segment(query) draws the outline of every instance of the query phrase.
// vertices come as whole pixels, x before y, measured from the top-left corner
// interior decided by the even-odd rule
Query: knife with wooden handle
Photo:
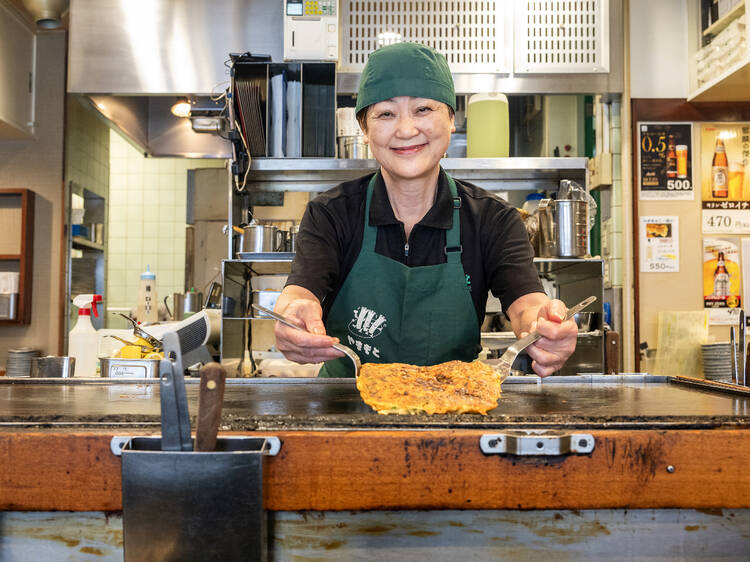
[[[220,364],[213,362],[203,366],[200,371],[199,406],[195,445],[195,451],[213,451],[215,448],[218,429],[221,417],[225,384],[226,372]]]

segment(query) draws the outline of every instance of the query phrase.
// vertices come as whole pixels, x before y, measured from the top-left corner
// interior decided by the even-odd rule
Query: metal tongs
[[[525,336],[515,341],[503,354],[500,358],[499,363],[492,367],[501,376],[501,384],[511,373],[511,368],[519,353],[542,337],[536,330]],[[590,296],[583,301],[572,307],[568,310],[563,321],[569,320],[577,313],[589,305],[597,300],[595,296]]]
[[[133,328],[134,335],[143,339],[147,341],[152,347],[160,349],[162,348],[162,342],[160,341],[143,330],[134,319],[127,315],[122,313],[116,313],[118,314],[127,320],[132,324]]]
[[[253,303],[252,307],[259,311],[264,313],[283,324],[289,327],[302,331],[306,333],[311,333],[303,328],[295,324],[289,319],[262,306]],[[331,345],[333,348],[344,353],[353,363],[355,372],[355,377],[358,376],[361,369],[361,362],[358,355],[352,349],[345,345],[340,343]]]

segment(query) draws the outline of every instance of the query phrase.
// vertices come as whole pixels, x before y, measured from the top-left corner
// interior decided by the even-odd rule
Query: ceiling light
[[[188,101],[184,100],[180,100],[171,107],[171,113],[177,117],[185,118],[189,117],[191,109],[191,105]]]

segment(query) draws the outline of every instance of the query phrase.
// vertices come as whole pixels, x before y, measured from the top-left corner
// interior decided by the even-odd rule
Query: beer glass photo
[[[729,196],[731,200],[744,200],[743,186],[744,184],[744,166],[742,162],[732,161],[729,164],[728,180],[729,186]]]
[[[677,174],[677,177],[681,179],[687,178],[688,171],[688,149],[687,145],[682,145],[676,145]]]

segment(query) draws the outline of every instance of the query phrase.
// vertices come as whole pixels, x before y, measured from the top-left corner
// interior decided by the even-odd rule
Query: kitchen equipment
[[[367,159],[371,158],[369,146],[365,141],[363,135],[355,135],[351,136],[346,136],[338,137],[337,141],[338,147],[338,157],[344,159]]]
[[[710,344],[703,344],[701,347],[702,354],[703,374],[706,379],[712,381],[727,382],[731,382],[732,377],[735,364],[733,357],[735,351],[734,346],[732,341],[728,342],[721,342]]]
[[[272,310],[275,306],[277,300],[281,294],[281,290],[254,290],[252,293],[252,305],[259,305],[264,308]],[[262,314],[256,314],[257,317],[261,317],[264,315]]]
[[[195,451],[213,451],[216,445],[217,434],[221,415],[226,375],[224,368],[219,363],[210,363],[203,366],[200,371],[199,406],[195,442]]]
[[[31,363],[32,359],[39,356],[40,351],[29,347],[24,347],[17,349],[9,349],[6,364],[6,376],[11,377],[30,377]]]
[[[588,239],[589,231],[588,222],[589,206],[587,201],[571,200],[559,200],[555,200],[555,232],[557,252],[557,257],[582,257],[588,254]]]
[[[574,315],[574,319],[578,327],[578,332],[590,332],[594,326],[594,322],[596,319],[596,312],[579,312]]]
[[[184,320],[185,304],[185,295],[181,293],[172,293],[172,307],[171,310],[167,302],[169,296],[165,296],[164,300],[164,304],[168,314],[173,320]]]
[[[259,224],[252,222],[243,228],[244,232],[240,239],[241,252],[263,253],[284,251],[285,247],[284,233],[275,226]]]
[[[538,222],[539,242],[538,257],[555,257],[557,254],[557,245],[556,241],[557,237],[553,200],[549,199],[541,199],[537,210]]]
[[[122,313],[116,313],[118,314],[130,322],[133,327],[133,332],[135,336],[142,338],[147,341],[150,345],[156,349],[161,349],[163,343],[140,328],[139,324],[134,319],[129,316]]]
[[[209,308],[211,309],[220,308],[222,285],[217,282],[212,282],[209,288],[205,303],[204,302],[203,308]]]
[[[517,340],[504,352],[499,361],[493,368],[501,375],[501,382],[505,380],[511,373],[512,366],[519,353],[542,337],[536,330],[526,336]],[[595,296],[590,296],[576,305],[567,310],[564,320],[569,320],[577,313],[589,305],[597,300]]]
[[[203,305],[203,295],[199,292],[195,292],[195,289],[190,289],[192,290],[184,295],[183,318],[186,319],[192,315],[200,311]]]
[[[31,365],[30,377],[35,378],[69,378],[74,376],[75,366],[75,358],[66,356],[48,356],[32,358]]]
[[[218,343],[221,330],[221,311],[217,309],[204,309],[177,324],[169,326],[169,331],[165,332],[162,337],[164,353],[164,357],[171,357],[178,363],[183,365],[187,369],[199,363],[206,364],[212,361],[212,351],[208,350]]]
[[[157,378],[159,371],[160,359],[134,359],[114,358],[100,357],[100,377],[107,378],[146,378],[150,379]]]
[[[338,61],[339,51],[339,27],[338,0],[319,0],[302,2],[301,0],[284,0],[284,29],[283,33],[284,49],[283,58],[288,61],[309,60],[325,60]]]
[[[264,313],[274,319],[289,327],[305,332],[308,331],[298,326],[282,315],[276,313],[271,310],[257,304],[253,304],[252,307]],[[345,354],[352,362],[354,366],[355,376],[358,376],[361,369],[361,363],[357,354],[350,348],[340,343],[336,344],[333,344],[332,347]]]
[[[289,252],[296,252],[297,240],[299,232],[299,225],[292,225],[289,230],[289,234],[287,242],[287,246],[286,250]]]

